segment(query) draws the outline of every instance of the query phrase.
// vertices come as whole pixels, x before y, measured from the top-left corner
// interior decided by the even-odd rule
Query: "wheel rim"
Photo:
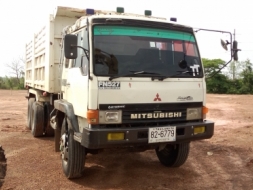
[[[69,156],[68,147],[68,134],[64,133],[61,137],[60,145],[61,155],[63,163],[64,164],[66,165],[68,161]]]
[[[166,156],[168,156],[172,154],[174,150],[174,146],[172,145],[167,145],[162,151],[162,153]]]

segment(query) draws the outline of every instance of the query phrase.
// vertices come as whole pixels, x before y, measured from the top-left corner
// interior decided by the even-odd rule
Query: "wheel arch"
[[[54,102],[54,106],[57,111],[57,115],[56,117],[60,119],[62,124],[63,117],[62,119],[62,113],[64,113],[67,118],[68,119],[70,123],[69,127],[75,132],[79,132],[79,129],[77,117],[74,113],[74,109],[72,104],[64,100],[55,100]]]

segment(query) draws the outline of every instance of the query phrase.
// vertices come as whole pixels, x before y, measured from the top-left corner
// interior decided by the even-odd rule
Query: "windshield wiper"
[[[188,73],[191,74],[195,73],[197,72],[187,71],[175,71],[178,73],[170,76],[167,76],[167,78],[172,77],[179,75]]]
[[[158,79],[158,80],[162,81],[167,78],[171,78],[175,76],[177,76],[183,74],[189,73],[190,74],[196,73],[198,72],[186,71],[177,71],[178,73],[168,76],[164,76],[152,77],[152,80]]]
[[[156,75],[161,75],[158,73],[144,71],[128,71],[132,73],[123,75],[113,76],[109,77],[109,79],[110,81],[116,78],[124,77],[128,77],[132,76],[145,74]]]
[[[152,74],[159,75],[161,74],[153,72],[141,71],[128,71],[131,72],[134,74],[151,74],[154,75]]]

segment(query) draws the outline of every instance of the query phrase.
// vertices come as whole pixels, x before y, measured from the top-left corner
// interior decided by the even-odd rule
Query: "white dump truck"
[[[206,104],[206,86],[203,66],[193,28],[188,26],[177,24],[173,18],[169,22],[165,19],[152,16],[150,11],[146,10],[143,15],[125,13],[123,8],[118,8],[114,11],[103,11],[91,9],[80,9],[65,7],[57,7],[53,15],[49,15],[47,24],[40,30],[26,46],[25,73],[25,85],[28,90],[27,98],[28,102],[27,127],[31,129],[33,137],[50,136],[54,135],[55,141],[55,150],[61,152],[62,168],[67,178],[76,178],[81,176],[85,165],[85,158],[87,153],[95,154],[106,148],[130,148],[137,151],[144,151],[150,149],[154,149],[160,162],[167,167],[179,167],[187,160],[191,141],[212,138],[214,131],[214,122],[206,120],[207,109]]]

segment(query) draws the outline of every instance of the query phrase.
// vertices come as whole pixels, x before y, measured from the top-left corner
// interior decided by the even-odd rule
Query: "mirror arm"
[[[234,57],[234,53],[235,54],[239,51],[241,51],[241,49],[232,49],[232,56],[230,60],[217,71],[210,76],[211,77],[206,77],[207,79],[212,77],[218,73],[219,72],[231,62],[233,57]]]
[[[210,76],[211,77],[206,77],[207,79],[212,77],[218,73],[232,61],[234,55],[237,51],[241,51],[239,49],[235,50],[232,48],[232,45],[230,47],[231,56],[230,60],[217,71]],[[198,29],[194,32],[202,31],[200,30],[212,32],[226,33],[230,35],[230,44],[232,44],[232,37],[232,33],[227,31],[215,30],[200,28],[195,28]]]
[[[73,45],[71,43],[71,48],[81,48],[84,52],[89,62],[89,58],[87,52],[89,50],[87,50],[81,46]]]
[[[199,28],[195,28],[198,29],[194,32],[202,31],[200,30],[204,31],[215,32],[223,33],[226,33],[230,35],[230,44],[232,44],[232,33],[227,31],[215,30],[209,29]],[[232,58],[233,60],[233,54],[234,56],[232,46],[230,46],[231,58],[231,60],[227,63],[231,62]]]
[[[207,79],[211,78],[218,73],[232,61],[232,56],[231,59],[225,64],[217,71],[210,76],[205,78]]]

